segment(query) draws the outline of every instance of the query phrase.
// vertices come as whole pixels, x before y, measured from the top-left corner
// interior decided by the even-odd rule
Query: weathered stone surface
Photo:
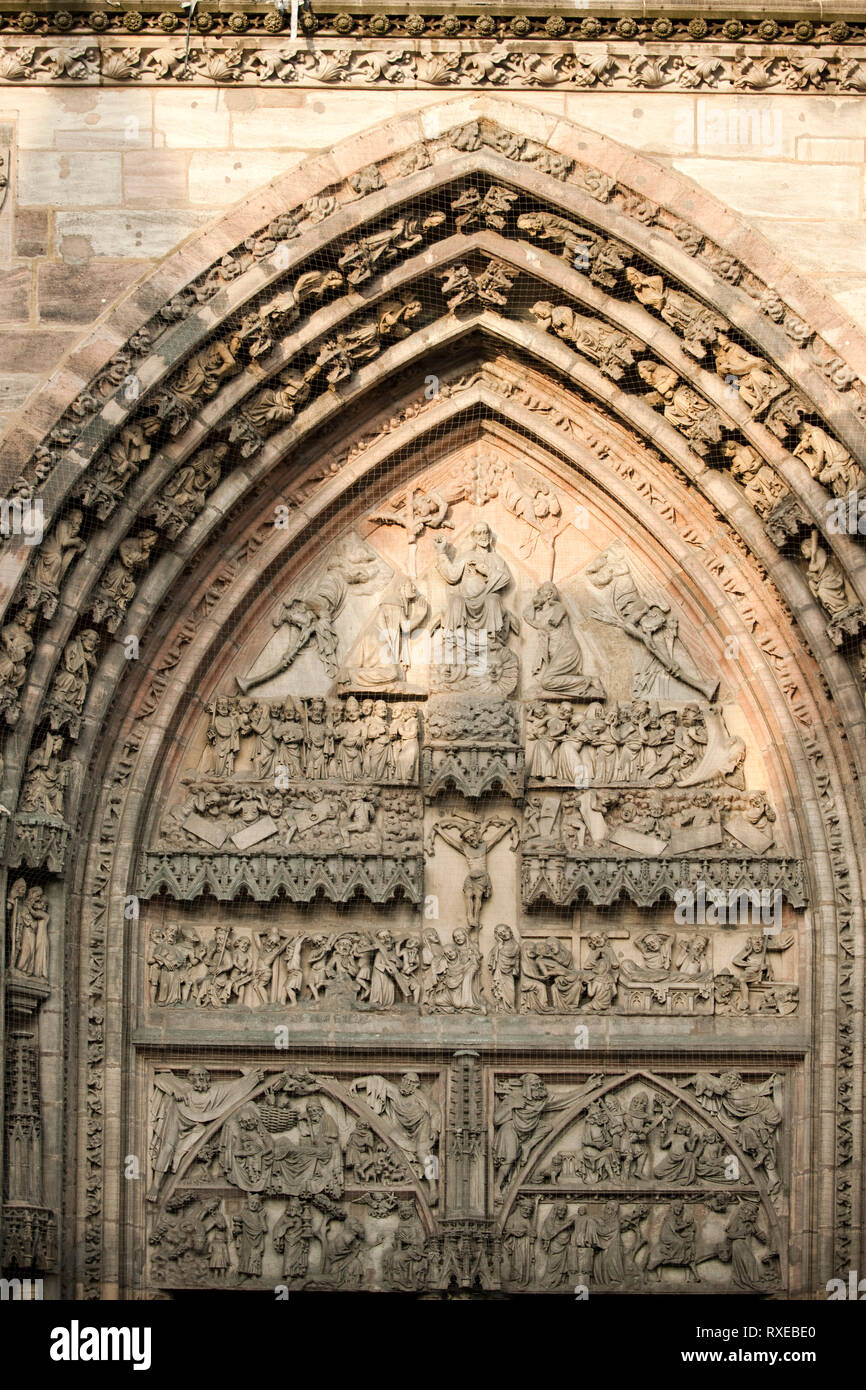
[[[25,257],[38,257],[47,255],[50,250],[52,221],[50,211],[43,208],[34,208],[18,207],[15,211],[15,255]]]
[[[59,265],[40,265],[37,280],[37,314],[42,322],[87,323],[98,317],[126,287],[137,279],[146,262],[97,258],[85,264]]]
[[[44,374],[54,365],[60,355],[73,345],[77,335],[72,331],[48,329],[43,330],[17,329],[14,334],[4,334],[0,343],[0,370],[8,372],[23,372],[35,370]]]
[[[206,214],[189,210],[164,212],[131,210],[118,215],[113,212],[58,212],[55,221],[55,235],[59,252],[65,260],[86,260],[92,257],[130,258],[139,256],[158,257],[165,254],[187,235],[201,226],[208,219]]]
[[[21,155],[19,161],[17,195],[22,204],[51,205],[61,208],[84,206],[116,206],[122,199],[122,169],[120,153],[80,153],[29,152]]]
[[[30,268],[26,267],[10,271],[0,276],[0,322],[6,323],[25,322],[29,320],[31,314],[30,295],[32,278]]]

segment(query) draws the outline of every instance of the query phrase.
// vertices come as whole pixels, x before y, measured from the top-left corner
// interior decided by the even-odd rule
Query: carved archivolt
[[[117,1120],[102,1113],[103,1062],[119,1044],[121,1020],[106,1004],[106,964],[126,974],[137,1007],[194,1015],[305,1006],[315,1031],[317,1012],[413,1011],[438,1014],[456,1048],[462,1014],[496,1015],[517,1031],[528,1017],[665,1012],[798,1019],[798,979],[826,969],[840,1005],[814,1046],[835,1059],[837,1194],[837,1258],[845,1263],[853,1220],[854,984],[857,837],[839,771],[861,756],[862,698],[850,664],[866,594],[858,539],[830,526],[828,504],[860,495],[861,380],[805,320],[796,284],[777,295],[772,276],[680,218],[675,179],[650,203],[640,185],[579,161],[579,133],[510,112],[428,123],[425,140],[414,123],[341,182],[313,165],[304,204],[269,208],[269,220],[174,292],[75,399],[20,472],[19,496],[43,495],[47,539],[7,557],[19,579],[2,632],[6,856],[26,890],[14,896],[21,960],[35,962],[40,909],[26,874],[45,872],[86,895],[80,940],[89,1008],[79,1044],[85,1061],[80,1285],[93,1293],[103,1275],[102,1166],[121,1141]],[[482,954],[474,934],[489,921],[488,865],[520,843],[521,912],[629,899],[647,909],[686,888],[778,894],[788,914],[814,902],[814,940],[757,951],[748,934],[627,934],[627,941],[501,930]],[[382,912],[425,903],[424,862],[432,855],[459,867],[463,920],[449,941],[409,929],[252,932],[152,915],[132,969],[111,916],[128,896],[194,913],[196,899],[368,901]],[[741,1278],[767,1255],[746,1188],[722,1213],[720,1194],[693,1195],[705,1233],[737,1245]],[[555,567],[574,505],[608,531],[569,587]],[[446,1259],[489,1279],[498,1235],[478,1208],[483,1238],[451,1228]],[[627,702],[583,645],[594,624],[608,631],[635,684]],[[751,746],[718,708],[738,708],[776,751],[763,784],[740,775]],[[340,1228],[352,1271],[358,1215],[312,1215],[294,1206],[279,1219],[321,1230],[323,1258]],[[661,1210],[645,1229],[629,1207],[630,1228],[667,1249],[691,1249],[687,1213]],[[420,1276],[412,1211],[399,1214],[391,1286]],[[199,1250],[220,1261],[225,1210],[196,1194]],[[441,672],[416,668],[411,643],[438,630],[457,647]],[[230,1212],[254,1276],[265,1201]],[[668,1119],[658,1167],[708,1147]],[[67,843],[79,816],[87,819],[90,857],[74,864]],[[538,1240],[558,1243],[556,1205],[542,1196]],[[638,564],[623,561],[611,539],[629,529],[642,537]],[[726,633],[740,642],[742,665],[720,683]],[[468,648],[482,639],[491,663],[478,683]],[[660,557],[681,579],[663,593],[650,563]],[[236,666],[228,645],[271,630]],[[179,1205],[159,1241],[183,1243]],[[199,738],[209,746],[200,766],[179,765]],[[492,534],[484,507],[503,517],[508,545]],[[299,671],[314,672],[321,696],[292,683]],[[123,651],[127,634],[141,643],[144,668]]]

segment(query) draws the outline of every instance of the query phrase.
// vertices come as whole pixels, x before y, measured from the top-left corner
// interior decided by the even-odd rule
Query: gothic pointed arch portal
[[[590,1288],[812,1294],[858,1258],[862,1041],[861,808],[852,776],[864,757],[860,641],[866,585],[860,536],[837,520],[859,510],[866,411],[863,344],[735,218],[675,175],[567,123],[491,98],[450,103],[370,132],[273,185],[160,271],[71,362],[40,406],[19,493],[41,492],[46,538],[6,554],[4,812],[11,1083],[22,1117],[36,1111],[40,1057],[63,1050],[67,1073],[41,1079],[45,1117],[67,1108],[65,1128],[16,1124],[7,1131],[7,1263],[59,1269],[66,1288],[99,1297],[217,1286],[417,1290]]]

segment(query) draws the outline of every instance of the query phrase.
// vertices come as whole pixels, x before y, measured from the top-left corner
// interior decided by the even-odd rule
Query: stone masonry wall
[[[0,426],[4,427],[82,334],[119,296],[189,237],[259,186],[350,135],[403,113],[442,101],[442,90],[402,92],[196,88],[168,90],[59,86],[51,88],[4,88],[0,95],[0,153],[9,148],[10,182],[0,221]],[[866,163],[866,109],[862,97],[629,93],[552,94],[509,90],[508,97],[570,118],[675,168],[746,216],[793,265],[833,294],[854,321],[866,326],[866,235],[863,186]]]

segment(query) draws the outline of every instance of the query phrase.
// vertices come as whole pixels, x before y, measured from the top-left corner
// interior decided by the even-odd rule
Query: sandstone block
[[[84,259],[90,256],[110,256],[122,258],[163,256],[175,248],[177,244],[207,220],[207,214],[166,210],[149,212],[132,210],[91,213],[81,212],[66,212],[57,214],[56,235],[59,253],[67,260]]]
[[[103,205],[108,206],[120,204],[122,197],[121,157],[119,153],[65,153],[20,151],[18,163],[18,197],[21,204],[49,205],[68,207]]]
[[[147,267],[147,262],[97,258],[84,263],[52,263],[40,265],[38,272],[37,306],[40,321],[64,323],[87,323],[100,316],[108,307]]]
[[[19,207],[15,211],[15,237],[14,252],[16,256],[33,257],[47,255],[50,247],[51,225],[51,214],[49,208]]]

